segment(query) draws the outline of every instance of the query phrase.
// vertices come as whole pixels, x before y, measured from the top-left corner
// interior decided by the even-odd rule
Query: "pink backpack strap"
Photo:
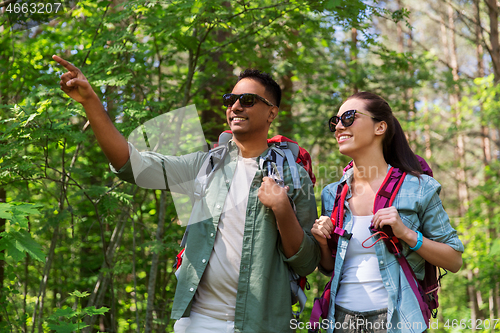
[[[385,178],[383,183],[379,189],[376,195],[374,202],[373,213],[376,213],[379,209],[384,208],[391,206],[404,180],[406,173],[401,171],[397,168],[391,167]]]
[[[328,245],[332,252],[332,257],[335,259],[339,237],[346,237],[349,239],[353,236],[343,228],[345,199],[349,188],[346,182],[338,185],[332,213],[330,218],[334,226],[334,229],[332,233],[332,237],[328,240]],[[315,298],[309,322],[312,328],[308,331],[312,333],[319,332],[320,326],[320,317],[326,319],[328,315],[328,311],[330,306],[331,286],[334,276],[334,272],[333,270],[331,279],[326,285],[323,293],[321,297]]]

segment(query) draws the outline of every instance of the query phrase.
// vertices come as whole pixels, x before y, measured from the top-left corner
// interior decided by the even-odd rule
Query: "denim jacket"
[[[397,209],[404,224],[412,230],[421,232],[423,236],[431,240],[447,244],[457,251],[464,252],[464,246],[458,237],[455,229],[451,226],[449,218],[443,207],[439,195],[442,186],[432,177],[423,174],[420,178],[411,175],[407,175],[393,203]],[[388,294],[388,308],[387,317],[388,333],[401,332],[416,333],[423,332],[427,327],[419,306],[418,301],[409,284],[395,256],[389,253],[384,242],[376,242],[375,247],[382,279]],[[350,234],[353,226],[352,214],[347,200],[352,196],[351,187],[353,169],[349,169],[343,176],[339,182],[329,184],[322,190],[322,215],[331,216],[338,185],[346,180],[349,188],[345,203],[344,227]],[[335,321],[335,297],[337,293],[349,240],[344,237],[339,238],[334,270],[334,276],[331,289],[331,301],[328,317],[329,326],[327,332],[333,332]],[[425,273],[424,265],[425,260],[409,248],[402,240],[403,252],[418,279],[422,279]]]

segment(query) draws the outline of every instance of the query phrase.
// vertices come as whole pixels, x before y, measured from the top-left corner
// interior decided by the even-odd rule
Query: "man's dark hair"
[[[265,88],[266,92],[270,94],[272,98],[271,102],[275,105],[279,107],[281,100],[281,89],[280,87],[269,74],[253,69],[247,69],[240,73],[238,80],[239,81],[243,79],[247,78],[255,80],[262,84]]]

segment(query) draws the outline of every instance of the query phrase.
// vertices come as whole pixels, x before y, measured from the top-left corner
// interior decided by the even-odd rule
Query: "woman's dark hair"
[[[239,74],[238,81],[247,78],[252,79],[260,83],[264,86],[266,91],[272,96],[271,102],[278,107],[280,106],[282,92],[280,87],[274,79],[269,74],[253,69],[247,69]]]
[[[423,173],[419,160],[410,147],[399,121],[395,117],[389,104],[382,98],[374,93],[366,92],[359,92],[349,97],[347,100],[354,99],[364,100],[366,103],[366,111],[370,112],[376,119],[387,123],[387,129],[383,141],[383,155],[386,162],[395,167],[407,173],[417,176]]]

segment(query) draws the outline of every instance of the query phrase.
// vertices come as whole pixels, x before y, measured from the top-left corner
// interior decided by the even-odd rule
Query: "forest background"
[[[41,13],[30,13],[30,7],[54,2],[2,0],[0,4],[0,246],[0,332],[171,332],[173,321],[169,320],[176,281],[172,267],[183,233],[169,192],[147,190],[121,182],[112,174],[87,122],[82,108],[60,91],[58,82],[63,70],[50,58],[56,53],[81,68],[100,96],[111,118],[126,137],[139,125],[163,113],[195,103],[206,137],[211,143],[226,129],[220,95],[230,91],[240,70],[251,67],[272,73],[283,89],[284,97],[278,121],[271,130],[296,140],[311,153],[314,170],[318,179],[315,189],[319,208],[320,189],[339,178],[348,159],[338,153],[335,139],[328,130],[327,119],[337,112],[342,100],[356,91],[374,91],[388,100],[407,133],[412,148],[432,165],[435,178],[443,185],[441,199],[466,248],[462,271],[443,278],[439,313],[432,332],[491,331],[494,320],[500,318],[499,266],[500,252],[500,116],[500,69],[499,4],[494,0],[409,0],[363,1],[355,0],[225,1],[67,0],[57,15],[49,14],[47,5]],[[327,279],[316,271],[309,278],[308,305],[302,319],[307,320],[314,300],[321,292]]]

